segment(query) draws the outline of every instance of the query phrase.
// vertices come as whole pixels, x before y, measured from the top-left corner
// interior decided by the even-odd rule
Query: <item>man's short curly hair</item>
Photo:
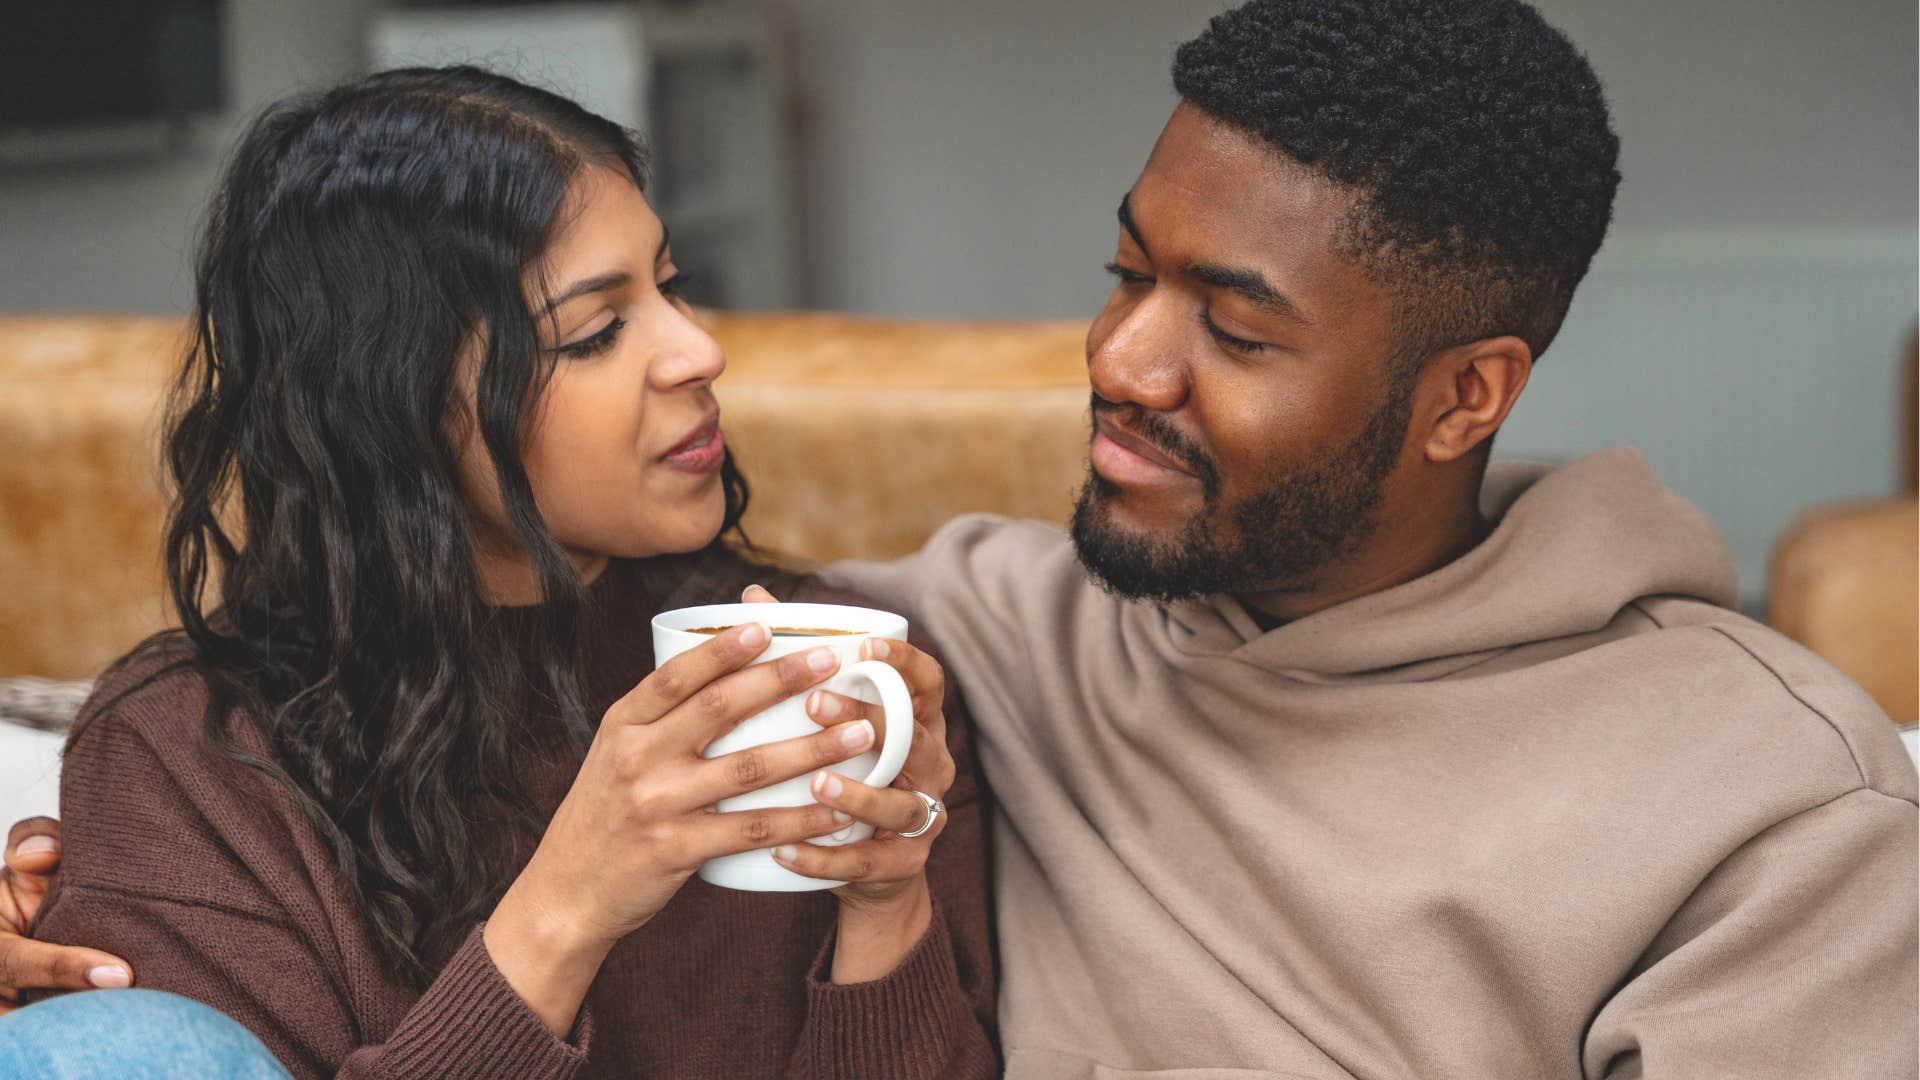
[[[1213,19],[1203,34],[1178,48],[1172,74],[1177,93],[1208,116],[1263,140],[1306,168],[1357,192],[1354,214],[1343,230],[1342,247],[1397,295],[1400,355],[1413,362],[1446,347],[1504,333],[1521,337],[1537,356],[1550,344],[1609,225],[1616,186],[1618,145],[1599,81],[1584,56],[1522,0],[1252,0]]]

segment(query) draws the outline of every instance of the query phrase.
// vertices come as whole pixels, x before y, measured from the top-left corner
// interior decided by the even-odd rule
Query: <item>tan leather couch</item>
[[[719,388],[730,438],[755,490],[747,530],[764,547],[813,560],[904,554],[954,514],[977,510],[1063,521],[1084,468],[1087,393],[1082,324],[898,322],[819,314],[713,315],[709,324],[730,358]],[[0,675],[88,676],[167,619],[157,559],[161,503],[155,447],[156,404],[177,357],[181,324],[169,318],[17,317],[0,322]],[[1774,571],[1772,621],[1866,685],[1896,721],[1913,722],[1916,712],[1916,503],[1910,495],[1813,511],[1781,544]]]
[[[755,492],[745,527],[762,547],[812,560],[905,554],[954,514],[980,510],[1063,521],[1084,468],[1087,402],[1082,323],[898,322],[819,314],[712,315],[710,327],[726,349],[730,367],[717,386],[730,439]],[[156,448],[158,403],[177,360],[183,326],[177,319],[97,317],[0,317],[0,674],[86,678],[168,618],[158,561],[162,503]]]
[[[1847,502],[1813,508],[1802,515],[1776,546],[1770,584],[1770,622],[1779,630],[1817,652],[1863,686],[1897,724],[1910,725],[1920,721],[1920,496],[1920,431],[1916,431],[1916,402],[1920,400],[1920,342],[1911,337],[1902,357],[1901,443],[1897,446],[1905,492],[1884,498]]]
[[[1907,496],[1824,507],[1804,515],[1777,547],[1772,572],[1769,621],[1782,632],[1821,654],[1865,688],[1897,724],[1914,724],[1920,717],[1920,610],[1920,499]]]

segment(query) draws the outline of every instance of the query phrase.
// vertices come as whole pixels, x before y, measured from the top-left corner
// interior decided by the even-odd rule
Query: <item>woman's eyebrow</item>
[[[561,305],[577,297],[626,285],[632,280],[631,275],[624,271],[613,271],[577,281],[556,295],[546,305],[540,314],[544,317]],[[670,242],[670,230],[662,223],[662,239],[656,249],[655,262],[665,255]]]
[[[552,298],[542,310],[541,315],[545,316],[561,305],[580,296],[602,291],[625,285],[631,281],[631,275],[624,271],[615,271],[583,279],[574,283]]]

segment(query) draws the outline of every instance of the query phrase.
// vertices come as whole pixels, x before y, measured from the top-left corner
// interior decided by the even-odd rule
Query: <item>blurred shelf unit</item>
[[[629,2],[410,7],[381,11],[371,22],[367,52],[374,70],[410,64],[472,63],[560,91],[592,110],[644,134],[652,151],[648,198],[671,231],[676,265],[689,276],[688,299],[700,305],[739,309],[791,308],[796,301],[791,212],[792,168],[786,129],[788,89],[778,63],[773,28],[764,4],[743,0],[667,3]]]

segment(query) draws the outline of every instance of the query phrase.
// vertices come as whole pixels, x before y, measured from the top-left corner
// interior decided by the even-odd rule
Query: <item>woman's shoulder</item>
[[[144,644],[106,670],[78,711],[68,737],[67,757],[84,756],[90,747],[117,738],[134,737],[157,748],[198,743],[205,730],[205,721],[217,695],[213,682],[194,651],[183,640],[161,639]]]
[[[236,808],[256,818],[263,802],[277,801],[279,795],[259,770],[241,767],[239,761],[272,759],[271,744],[254,711],[215,677],[186,641],[161,638],[144,644],[107,670],[80,709],[69,732],[61,766],[61,807],[66,817],[89,816],[94,812],[158,822],[169,816],[203,818],[222,808]]]
[[[60,793],[64,853],[62,875],[78,884],[183,902],[217,904],[265,916],[274,912],[241,865],[240,852],[287,842],[292,821],[264,778],[238,766],[207,739],[207,717],[217,715],[229,733],[255,729],[237,721],[238,709],[212,710],[220,698],[204,667],[179,643],[165,643],[142,647],[104,674],[76,720],[62,759]],[[250,738],[247,749],[258,750],[262,744]]]
[[[152,717],[169,715],[196,707],[202,712],[210,695],[190,652],[183,645],[164,641],[145,643],[111,665],[95,680],[92,690],[78,710],[68,735],[69,752],[109,729],[128,727]]]

